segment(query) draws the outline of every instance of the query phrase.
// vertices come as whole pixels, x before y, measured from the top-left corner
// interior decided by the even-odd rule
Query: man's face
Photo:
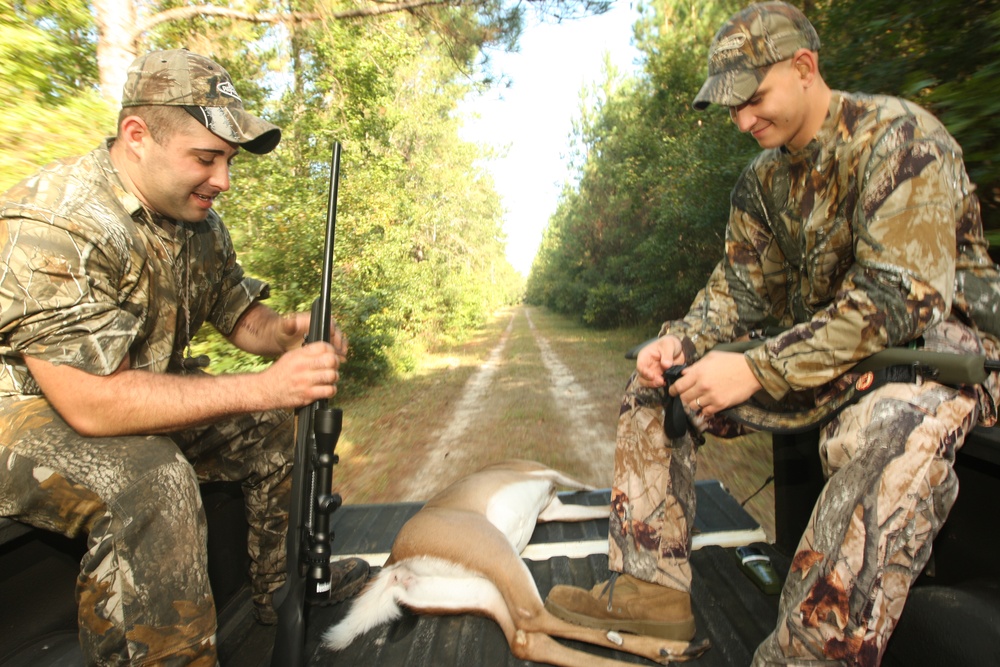
[[[206,218],[217,195],[228,190],[230,186],[229,171],[232,160],[238,152],[238,147],[213,134],[193,118],[189,118],[160,145],[147,131],[142,140],[143,149],[132,179],[139,196],[148,207],[162,215],[182,222],[200,222]]]
[[[775,148],[785,145],[792,149],[802,148],[812,139],[805,127],[807,108],[806,90],[792,58],[772,65],[752,98],[738,106],[730,107],[730,116],[741,132],[746,132],[755,138],[762,148]]]

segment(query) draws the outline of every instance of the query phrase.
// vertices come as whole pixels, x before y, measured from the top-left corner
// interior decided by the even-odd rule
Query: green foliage
[[[95,58],[80,58],[81,53],[95,49],[94,38],[95,27],[88,3],[84,0],[14,0],[0,4],[0,92],[4,101],[12,97],[37,96],[50,105],[62,103],[79,91],[95,84],[97,75]]]
[[[113,132],[114,122],[112,111],[96,92],[96,67],[94,58],[80,58],[80,52],[92,48],[92,20],[87,4],[81,1],[66,0],[62,2],[50,1],[16,2],[0,5],[0,119],[0,191],[5,190],[43,165],[55,159],[87,151],[97,145],[101,138]]]
[[[589,95],[575,128],[577,180],[565,187],[560,205],[549,223],[527,284],[527,299],[600,328],[626,323],[654,324],[683,315],[722,253],[730,190],[741,170],[758,149],[755,142],[734,130],[724,109],[695,112],[689,105],[705,79],[707,47],[719,26],[746,3],[723,0],[697,3],[669,0],[644,9],[635,30],[637,44],[646,58],[642,74],[626,81],[609,74],[603,85]],[[961,1],[955,0],[817,0],[805,8],[822,37],[821,65],[826,79],[835,88],[902,95],[936,112],[963,147],[969,171],[979,186],[987,226],[1000,227],[1000,114],[1000,0]]]
[[[63,104],[53,106],[39,101],[37,97],[7,98],[0,103],[0,163],[0,192],[4,191],[22,179],[36,172],[38,168],[58,158],[84,153],[97,146],[104,137],[114,134],[114,113],[96,91],[88,90],[68,100]]]
[[[441,339],[461,339],[495,309],[516,301],[523,283],[504,256],[500,201],[491,180],[478,166],[479,149],[460,140],[453,110],[475,83],[465,72],[476,60],[478,44],[515,40],[520,28],[519,7],[507,6],[504,21],[494,24],[488,13],[444,5],[410,14],[277,25],[214,17],[162,24],[147,36],[143,49],[187,47],[215,58],[229,70],[246,104],[284,129],[280,148],[266,156],[239,155],[232,169],[233,188],[216,201],[247,271],[271,285],[270,306],[281,312],[308,310],[319,292],[332,142],[343,143],[332,309],[352,344],[341,390],[376,381],[388,374],[412,367],[419,351]],[[87,25],[77,10],[90,8],[77,0],[20,3],[2,14],[1,35],[13,35],[35,55],[19,64],[16,51],[0,46],[0,69],[4,73],[0,157],[4,177],[18,169],[22,177],[51,157],[83,153],[114,128],[114,111],[102,105],[94,91],[95,44],[67,38],[73,27]],[[193,353],[210,355],[212,372],[258,371],[267,361],[237,352],[219,333],[204,328],[193,345]],[[247,11],[330,11],[328,3],[259,1],[243,3],[217,3]],[[141,6],[146,14],[189,3],[171,0]],[[459,50],[456,40],[462,26],[477,38]],[[445,41],[431,29],[435,24],[454,27]],[[24,146],[32,157],[22,165]]]
[[[638,45],[646,57],[644,77],[625,81],[609,72],[607,81],[590,96],[591,107],[582,109],[577,129],[579,183],[567,187],[546,233],[528,281],[527,300],[563,313],[575,314],[588,324],[603,327],[662,321],[663,317],[681,315],[719,255],[728,207],[728,192],[754,146],[729,128],[727,116],[717,111],[701,114],[692,111],[690,103],[701,84],[708,44],[714,32],[736,3],[669,3],[645,11],[636,29]]]
[[[495,308],[511,301],[519,288],[500,239],[500,206],[491,182],[473,166],[479,150],[458,140],[452,111],[467,88],[456,75],[454,60],[442,56],[441,47],[398,17],[383,17],[354,22],[329,22],[303,27],[290,37],[291,49],[279,57],[287,57],[296,76],[272,99],[271,118],[283,127],[285,139],[279,149],[265,159],[241,160],[233,180],[240,185],[225,207],[241,217],[226,216],[246,268],[271,283],[273,306],[280,310],[307,310],[319,291],[332,141],[343,143],[337,226],[333,308],[340,325],[349,334],[351,349],[344,375],[348,383],[371,382],[387,374],[409,369],[418,351],[440,337],[462,336]]]

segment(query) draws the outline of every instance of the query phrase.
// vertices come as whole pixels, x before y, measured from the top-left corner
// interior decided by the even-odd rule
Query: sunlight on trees
[[[138,39],[141,50],[184,46],[213,57],[229,70],[247,106],[283,127],[283,142],[274,153],[261,157],[240,155],[233,168],[234,188],[217,202],[247,270],[272,284],[271,304],[280,311],[307,309],[318,293],[332,141],[339,140],[343,149],[336,247],[335,314],[352,342],[342,390],[409,368],[420,351],[444,339],[461,339],[495,309],[519,300],[523,281],[506,260],[500,201],[490,177],[477,165],[481,149],[460,140],[454,110],[464,95],[487,83],[479,51],[486,44],[515,45],[525,9],[536,5],[542,11],[600,11],[607,3],[585,0],[569,3],[506,3],[495,0],[406,3],[407,11],[386,12],[389,4],[339,6],[328,2],[229,3],[215,11],[193,12],[187,3],[122,0],[19,0],[0,9],[0,115],[0,160],[6,187],[54,158],[83,153],[114,132],[115,109],[101,98],[100,35],[121,15],[134,15],[141,28],[116,26],[119,42]],[[212,356],[212,372],[251,369],[263,362],[238,353],[210,331],[198,339],[198,352]],[[183,9],[184,21],[161,19]]]
[[[633,323],[655,325],[683,315],[721,254],[730,191],[739,173],[758,149],[754,141],[732,129],[725,109],[697,112],[689,106],[705,78],[707,48],[718,26],[747,3],[724,0],[697,2],[666,0],[646,5],[636,28],[637,44],[645,57],[643,72],[633,80],[608,82],[582,107],[575,129],[577,179],[567,186],[546,231],[527,284],[527,300],[579,318],[590,325],[606,327]],[[963,147],[968,168],[979,189],[987,231],[1000,229],[1000,163],[997,159],[1000,125],[1000,0],[961,2],[954,0],[816,0],[804,6],[823,40],[820,59],[825,78],[835,89],[900,95],[921,103],[939,116]]]
[[[454,111],[462,97],[493,82],[483,46],[515,47],[526,10],[557,17],[604,10],[604,0],[513,2],[501,0],[429,0],[371,5],[312,1],[218,4],[209,12],[176,0],[142,3],[131,0],[18,0],[0,7],[0,185],[4,189],[52,159],[86,151],[113,131],[114,111],[98,93],[106,78],[98,55],[97,27],[135,13],[135,26],[117,26],[121,50],[184,46],[211,55],[230,70],[247,104],[285,129],[283,143],[274,154],[262,158],[240,157],[234,169],[235,188],[218,203],[249,271],[270,281],[279,310],[305,309],[317,293],[331,141],[344,144],[337,244],[336,312],[352,338],[351,377],[366,382],[410,367],[422,348],[468,333],[490,310],[521,298],[522,281],[504,257],[501,205],[490,176],[479,167],[480,148],[460,141]],[[644,6],[634,32],[645,63],[641,75],[625,79],[610,70],[604,82],[585,92],[574,130],[574,176],[547,228],[526,289],[527,299],[601,327],[657,322],[682,314],[719,255],[732,185],[757,145],[733,130],[723,109],[697,113],[688,106],[704,77],[707,47],[717,26],[745,3],[732,0],[665,0]],[[904,95],[932,109],[958,138],[983,202],[986,229],[1000,229],[1000,167],[995,157],[1000,129],[1000,1],[814,0],[806,6],[824,41],[820,63],[833,87]],[[215,359],[213,370],[245,369],[262,362],[231,353],[222,340],[208,334],[198,344]]]

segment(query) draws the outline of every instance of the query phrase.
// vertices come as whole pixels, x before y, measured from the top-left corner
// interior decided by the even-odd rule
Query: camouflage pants
[[[285,580],[285,545],[294,443],[290,413],[279,411],[244,416],[167,436],[82,438],[41,398],[0,400],[0,514],[72,537],[87,533],[87,547],[77,585],[81,645],[90,665],[216,665],[216,615],[207,573],[206,524],[198,483],[210,481],[242,481],[246,502],[254,602],[269,607],[271,595]]]
[[[952,468],[954,455],[979,415],[977,392],[971,389],[958,390],[931,382],[887,384],[838,414],[821,432],[820,453],[828,480],[799,544],[781,597],[777,628],[758,648],[753,665],[825,664],[830,665],[877,665],[900,613],[911,584],[929,559],[931,544],[957,496],[958,482]],[[640,387],[633,376],[623,402],[617,434],[609,548],[610,569],[689,592],[692,578],[689,560],[695,505],[696,443],[690,434],[672,441],[664,435],[659,392]],[[739,433],[732,423],[717,417],[707,423],[707,431],[728,437]]]

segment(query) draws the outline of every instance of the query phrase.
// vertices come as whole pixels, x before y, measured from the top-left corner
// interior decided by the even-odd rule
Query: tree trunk
[[[137,55],[133,34],[136,18],[135,8],[132,0],[94,0],[93,4],[98,32],[97,49],[97,58],[101,95],[117,106],[120,102],[128,67]]]

